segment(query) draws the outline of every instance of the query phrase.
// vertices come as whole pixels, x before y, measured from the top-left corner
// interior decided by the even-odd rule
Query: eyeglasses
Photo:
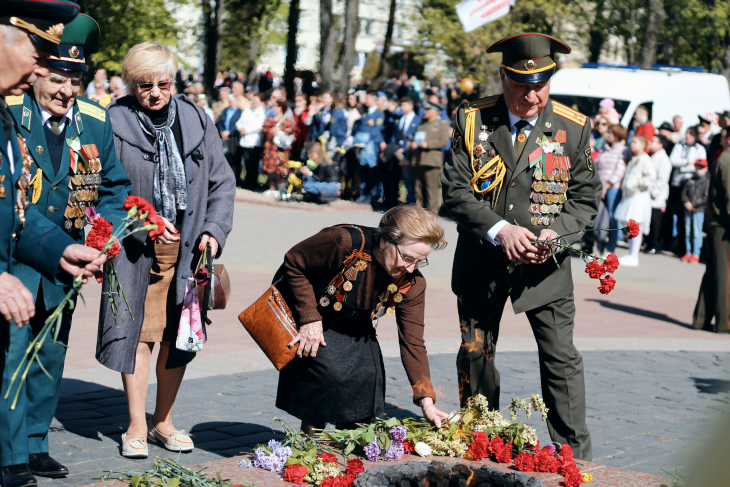
[[[172,82],[170,81],[165,81],[157,83],[138,83],[137,85],[141,91],[148,91],[152,90],[155,86],[159,88],[161,92],[162,91],[166,91],[170,89]]]
[[[49,76],[49,80],[56,85],[61,85],[65,84],[70,81],[72,86],[77,87],[81,85],[81,77],[73,77],[73,78],[61,76],[62,75],[53,74]]]
[[[421,268],[430,265],[427,259],[422,260],[418,261],[408,256],[404,256],[397,245],[395,245],[398,253],[401,258],[408,266],[413,265],[417,268]]]

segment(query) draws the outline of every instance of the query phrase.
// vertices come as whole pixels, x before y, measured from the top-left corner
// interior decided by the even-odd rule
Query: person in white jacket
[[[664,135],[656,135],[649,144],[649,149],[651,156],[652,163],[657,174],[656,180],[650,189],[651,203],[652,211],[649,235],[647,237],[647,244],[644,251],[645,253],[652,254],[661,251],[662,246],[661,237],[661,225],[666,208],[669,195],[669,185],[672,169],[672,165],[667,154],[666,149],[672,142]]]
[[[256,94],[251,99],[251,107],[243,111],[240,118],[236,124],[236,128],[241,135],[240,141],[240,145],[242,149],[242,165],[247,170],[242,184],[245,189],[255,190],[260,187],[258,182],[259,170],[259,164],[261,160],[262,152],[262,130],[266,117],[266,113],[263,103],[264,94]]]
[[[670,191],[667,205],[672,214],[672,247],[678,255],[684,255],[683,245],[684,241],[684,207],[681,199],[681,195],[684,184],[693,176],[695,160],[707,158],[705,147],[698,141],[698,132],[697,127],[689,127],[686,132],[684,141],[675,145],[669,158],[674,169],[670,181]]]
[[[657,173],[650,157],[646,152],[647,141],[643,135],[634,135],[631,144],[631,149],[633,156],[628,165],[621,186],[623,197],[615,212],[615,218],[625,226],[631,220],[637,221],[641,229],[638,236],[629,240],[629,254],[619,258],[619,264],[627,266],[638,266],[639,260],[639,252],[642,240],[642,234],[647,234],[649,229],[652,211],[650,191],[657,178]]]

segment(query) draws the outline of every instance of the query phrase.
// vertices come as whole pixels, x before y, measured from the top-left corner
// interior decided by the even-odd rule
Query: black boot
[[[7,467],[2,467],[1,472],[3,487],[37,487],[37,481],[31,472],[28,464],[20,464]]]
[[[37,454],[29,454],[29,466],[30,470],[34,475],[52,478],[57,478],[66,477],[69,472],[67,468],[55,460],[47,453],[41,453]]]

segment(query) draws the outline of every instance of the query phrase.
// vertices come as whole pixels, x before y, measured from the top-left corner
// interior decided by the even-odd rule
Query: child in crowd
[[[708,162],[704,159],[699,159],[695,161],[695,174],[685,185],[682,192],[682,199],[685,209],[685,232],[686,254],[680,259],[684,262],[698,263],[703,241],[702,231],[704,222],[704,215],[708,197],[710,181],[708,170]]]
[[[634,220],[640,225],[641,231],[637,237],[629,240],[629,254],[618,259],[621,265],[630,266],[638,266],[639,256],[643,234],[648,234],[650,225],[652,211],[650,189],[657,178],[657,174],[650,157],[646,152],[647,142],[643,135],[634,135],[630,146],[633,156],[628,165],[621,186],[623,197],[616,209],[615,218],[624,225],[628,224],[629,220]]]
[[[339,197],[341,188],[339,169],[330,159],[319,141],[313,141],[307,149],[308,160],[306,164],[296,161],[289,161],[287,164],[290,169],[288,192],[301,192],[304,201],[320,203],[327,203],[335,200]]]

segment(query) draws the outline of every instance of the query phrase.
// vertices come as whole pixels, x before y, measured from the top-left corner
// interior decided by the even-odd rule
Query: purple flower
[[[253,463],[249,460],[244,458],[244,460],[243,458],[239,464],[239,467],[244,468],[251,468],[253,467]]]
[[[387,453],[385,455],[386,460],[393,460],[397,461],[401,459],[404,453],[404,448],[402,442],[394,441],[391,446]]]
[[[289,446],[283,447],[279,446],[274,449],[273,457],[274,455],[278,460],[282,462],[282,466],[286,461],[292,454],[292,450]]]
[[[272,472],[279,472],[283,467],[283,466],[291,452],[291,448],[284,447],[289,450],[289,455],[282,459],[275,454],[268,455],[261,447],[258,447],[254,454],[253,466],[257,468],[268,470]]]
[[[396,442],[404,442],[406,439],[407,431],[406,427],[402,426],[395,426],[389,429],[389,433],[392,440]]]
[[[268,447],[272,448],[273,451],[277,450],[275,449],[281,446],[281,442],[278,441],[274,439],[271,439],[267,444]]]
[[[553,444],[549,444],[545,446],[547,447],[546,448],[550,449],[553,454],[556,454],[557,451],[555,446]]]
[[[378,460],[381,450],[380,446],[379,446],[376,438],[373,442],[368,444],[364,448],[366,455],[369,461],[374,462]]]

